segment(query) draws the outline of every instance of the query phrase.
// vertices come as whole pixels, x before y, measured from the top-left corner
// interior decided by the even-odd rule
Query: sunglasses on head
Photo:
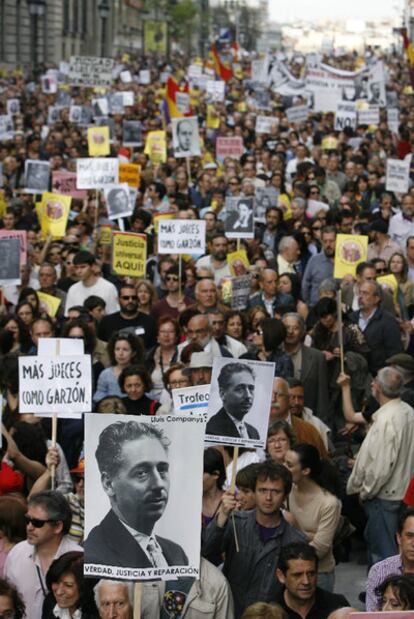
[[[47,523],[56,523],[56,520],[50,519],[44,519],[32,518],[27,515],[25,515],[26,525],[30,524],[35,528],[41,528]]]

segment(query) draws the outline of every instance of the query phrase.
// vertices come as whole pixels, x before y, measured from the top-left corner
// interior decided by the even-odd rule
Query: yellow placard
[[[336,150],[338,146],[338,141],[337,137],[329,136],[322,139],[322,149],[327,150]]]
[[[220,125],[220,114],[215,110],[215,106],[211,104],[207,105],[207,122],[206,124],[207,128],[214,129],[218,129]]]
[[[88,140],[88,145],[89,155],[92,157],[105,156],[110,154],[109,133],[109,126],[103,126],[101,127],[90,127],[87,134]]]
[[[152,163],[154,164],[161,163],[165,163],[167,159],[167,154],[166,131],[152,131],[148,133],[144,152],[149,156]]]
[[[137,189],[140,183],[140,177],[141,165],[137,164],[119,163],[119,183],[127,183],[131,187]]]
[[[231,275],[234,277],[245,275],[247,274],[250,263],[245,250],[241,250],[229,253],[227,256],[227,262]]]
[[[141,234],[124,232],[113,232],[112,239],[112,270],[116,275],[133,277],[137,278],[144,277],[145,273],[147,249],[147,238],[145,234]]]
[[[65,234],[72,198],[68,196],[46,192],[42,194],[42,200],[36,204],[36,209],[41,229],[42,235],[44,238],[50,234],[54,239],[63,238]]]
[[[398,283],[393,273],[388,275],[382,276],[377,278],[376,281],[380,284],[382,288],[390,290],[392,294],[394,302],[395,303],[397,302],[398,290]]]
[[[104,224],[100,226],[100,230],[99,241],[100,245],[111,245],[112,239],[112,226],[108,224]]]
[[[344,276],[349,275],[355,276],[356,272],[356,268],[359,263],[367,260],[368,244],[368,236],[356,236],[352,235],[338,234],[336,238],[336,243],[334,267],[334,278],[342,279]]]
[[[45,311],[49,317],[55,317],[61,303],[61,299],[58,298],[40,291],[36,291],[39,301],[41,310]]]

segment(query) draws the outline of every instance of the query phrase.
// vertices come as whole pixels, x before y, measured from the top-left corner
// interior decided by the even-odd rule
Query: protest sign
[[[60,108],[57,106],[50,106],[48,109],[48,125],[51,125],[55,123],[60,121]]]
[[[360,236],[341,234],[336,235],[336,244],[334,266],[334,279],[342,279],[344,276],[349,275],[355,276],[356,268],[359,263],[367,260],[368,244],[368,236]]]
[[[223,443],[229,445],[260,448],[265,448],[272,395],[272,389],[275,365],[271,363],[258,361],[223,358],[214,357],[208,412],[208,419],[205,439],[207,443]]]
[[[114,220],[129,216],[133,213],[133,205],[131,201],[130,190],[127,183],[122,184],[112,185],[105,186],[103,190],[109,219]]]
[[[19,114],[20,114],[20,103],[19,99],[8,99],[7,102],[7,113],[9,116],[13,116]]]
[[[311,92],[313,96],[313,110],[316,112],[332,112],[336,110],[339,102],[354,102],[359,99],[367,99],[367,70],[364,68],[357,72],[353,72],[337,69],[320,62],[312,66],[307,66],[305,80],[306,90]]]
[[[121,71],[119,76],[122,82],[126,84],[127,83],[131,83],[132,81],[132,76],[130,71],[128,70],[123,70],[125,71]],[[143,83],[145,82],[140,82]]]
[[[244,151],[243,139],[240,137],[218,137],[216,141],[216,154],[217,158],[223,159],[226,157],[230,157],[235,159],[239,159],[243,155]]]
[[[85,575],[137,581],[154,579],[169,580],[188,576],[199,578],[202,495],[200,491],[203,475],[205,415],[181,415],[142,416],[109,414],[105,415],[87,415],[85,421],[85,458],[87,462],[85,484]],[[135,470],[135,475],[142,475],[142,491],[137,492],[136,484],[131,481],[122,490],[116,483],[113,491],[109,489],[115,455],[121,450],[125,456],[119,466],[122,472]],[[149,526],[158,545],[157,555],[147,544],[144,550],[128,530],[141,531],[144,523]],[[157,491],[147,473],[149,462],[157,472]],[[152,496],[156,492],[160,498],[153,502],[146,497],[148,493]],[[185,493],[182,487],[185,479]]]
[[[54,171],[52,174],[52,189],[53,193],[70,196],[75,199],[82,200],[86,199],[87,193],[85,190],[78,190],[76,186],[76,173],[63,171]]]
[[[198,123],[198,118],[193,116],[194,117],[176,118],[172,119],[173,146],[174,150],[174,156],[178,158],[197,156],[201,156]]]
[[[350,619],[414,619],[414,610],[403,611],[397,610],[395,611],[386,611],[382,612],[378,611],[370,612],[352,612],[348,615]]]
[[[57,338],[51,337],[49,338],[39,338],[38,343],[38,356],[55,356],[58,350],[60,356],[84,355],[84,342],[82,339],[68,338]]]
[[[111,245],[112,239],[112,225],[108,224],[104,224],[100,226],[99,240],[99,244],[108,246]]]
[[[210,385],[198,385],[190,387],[181,388],[172,390],[172,396],[173,400],[174,412],[177,415],[199,415],[203,413],[207,413],[210,389]]]
[[[57,77],[56,74],[47,74],[40,77],[42,92],[46,94],[56,94],[58,89]]]
[[[108,94],[109,112],[114,115],[117,114],[124,114],[124,100],[122,92],[112,92]]]
[[[20,265],[25,265],[27,262],[27,230],[10,230],[0,229],[0,239],[5,238],[15,238],[19,239],[20,249]]]
[[[251,291],[251,274],[238,277],[231,278],[231,308],[235,310],[242,310],[246,308],[248,303],[249,298]]]
[[[151,75],[150,70],[140,70],[139,73],[139,80],[140,84],[147,85],[149,85],[151,82]]]
[[[380,121],[380,115],[379,106],[372,105],[367,108],[358,110],[358,125],[373,125],[378,126]]]
[[[140,182],[140,175],[141,167],[139,164],[135,164],[119,163],[119,183],[127,183],[131,187],[135,189],[139,186]]]
[[[134,92],[132,91],[122,91],[123,101],[124,107],[133,106],[134,104]]]
[[[49,180],[50,166],[49,162],[34,160],[25,160],[25,193],[40,194],[49,190]]]
[[[176,91],[175,96],[175,101],[176,107],[179,113],[178,115],[188,115],[190,112],[190,97],[188,93],[179,91]]]
[[[224,101],[225,93],[225,81],[208,80],[206,86],[207,100],[211,102],[220,102]]]
[[[242,276],[247,274],[250,263],[247,254],[246,250],[238,250],[238,251],[227,254],[227,264],[229,268],[230,274],[234,277]]]
[[[308,117],[309,111],[307,105],[299,105],[301,106],[296,106],[286,109],[286,113],[289,123],[299,123],[306,122]]]
[[[203,220],[182,220],[175,219],[171,220],[161,220],[158,224],[158,253],[163,254],[192,254],[199,255],[205,253],[205,235],[206,237],[205,226],[206,222]]]
[[[0,140],[4,141],[13,139],[14,133],[14,129],[13,120],[11,116],[7,115],[0,115]]]
[[[36,206],[36,210],[39,220],[43,237],[47,237],[49,233],[54,238],[63,238],[65,235],[71,202],[71,197],[47,192],[44,192],[40,203]]]
[[[265,218],[267,209],[271,206],[277,206],[280,192],[274,187],[257,187],[255,191],[254,217],[257,222],[265,223]]]
[[[410,153],[404,160],[392,159],[387,158],[386,167],[386,191],[390,191],[400,193],[406,193],[408,190],[410,178],[410,169],[412,156]]]
[[[142,126],[140,121],[124,120],[122,124],[122,144],[125,146],[132,146],[130,147],[140,146],[142,143]]]
[[[388,290],[392,295],[395,303],[397,302],[398,292],[398,283],[396,277],[392,274],[377,277],[376,282],[383,288]]]
[[[144,53],[154,53],[163,55],[167,55],[168,41],[168,25],[167,21],[145,19],[144,24]]]
[[[273,127],[277,125],[279,122],[277,118],[268,116],[258,115],[256,118],[255,132],[260,134],[267,133],[271,133]]]
[[[200,76],[202,74],[202,70],[203,70],[202,66],[198,64],[190,64],[188,68],[187,73],[188,77],[192,77],[191,78]]]
[[[69,121],[73,123],[80,123],[82,118],[82,106],[78,105],[71,105],[69,111]]]
[[[398,132],[399,124],[399,109],[397,108],[388,108],[387,111],[387,123],[389,128],[393,133],[397,133]]]
[[[346,127],[350,128],[355,129],[357,124],[357,111],[356,113],[355,103],[349,102],[339,102],[336,107],[335,120],[335,125],[334,127],[336,131],[341,131]]]
[[[92,405],[92,393],[91,360],[90,355],[58,356],[31,356],[19,357],[19,413],[78,413],[91,411]]]
[[[118,158],[83,158],[76,160],[77,172],[77,189],[101,189],[108,185],[118,184],[119,166]]]
[[[146,235],[126,232],[120,232],[114,231],[112,235],[112,271],[119,276],[126,276],[139,278],[145,276],[147,245]]]
[[[166,149],[167,149],[166,136],[166,131],[152,131],[147,134],[146,144],[144,151],[149,157],[151,161],[154,165],[158,163],[165,163],[167,158]]]
[[[89,155],[92,157],[106,156],[106,155],[110,154],[109,133],[109,127],[105,126],[99,127],[90,127],[87,132],[88,146]]]
[[[36,291],[37,297],[38,297],[41,311],[45,311],[47,315],[51,317],[55,317],[61,304],[61,299],[56,297],[40,291]]]
[[[93,115],[95,119],[103,117],[107,117],[109,113],[109,105],[107,97],[96,98],[92,99],[92,109]]]
[[[208,104],[207,106],[207,110],[206,127],[209,129],[218,129],[221,121],[219,112],[217,112],[213,104]]]
[[[9,285],[20,285],[21,281],[20,276],[20,253],[21,255],[20,239],[16,237],[12,238],[13,237],[0,237],[0,286]]]
[[[229,238],[254,238],[253,198],[245,197],[227,197],[225,203],[225,235]]]
[[[114,60],[109,58],[78,56],[71,56],[69,66],[69,83],[76,86],[103,87],[110,87],[112,83],[112,71],[114,64]]]

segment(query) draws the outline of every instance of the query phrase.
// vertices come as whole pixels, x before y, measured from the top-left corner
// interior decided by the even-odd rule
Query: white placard
[[[347,127],[354,129],[356,128],[357,120],[357,115],[355,103],[351,102],[343,102],[337,104],[335,116],[335,131],[341,131]]]
[[[202,493],[205,415],[182,415],[140,416],[107,414],[103,415],[87,415],[85,421],[85,459],[87,463],[85,481],[85,575],[137,581],[146,580],[169,580],[188,576],[198,578],[200,558]],[[129,529],[148,534],[153,534],[159,547],[157,556],[152,559],[146,542],[144,548],[132,535]],[[157,557],[162,554],[161,562]]]
[[[358,111],[358,125],[373,125],[378,126],[380,121],[380,111],[379,106],[370,106],[366,109],[362,109]]]
[[[184,92],[177,91],[175,95],[175,101],[177,109],[180,113],[184,115],[189,113],[190,107],[190,97],[188,93]]]
[[[128,183],[123,183],[121,184],[108,186],[104,188],[104,192],[108,215],[109,219],[114,220],[132,215],[133,209],[133,205],[131,201]]]
[[[260,134],[267,133],[271,133],[273,127],[278,124],[278,119],[270,116],[258,115],[256,118],[255,132]]]
[[[266,362],[247,360],[238,360],[220,357],[214,357],[208,413],[209,418],[206,429],[206,442],[248,447],[264,448],[266,443],[268,423],[270,411],[275,364]],[[242,429],[236,426],[231,416],[243,425]]]
[[[409,187],[410,173],[410,168],[412,155],[408,154],[404,160],[392,159],[387,159],[386,172],[386,191],[390,191],[400,193],[406,193]]]
[[[209,100],[212,102],[223,102],[225,95],[225,83],[226,82],[222,81],[208,80],[206,90]]]
[[[59,356],[82,355],[84,354],[84,344],[83,340],[72,338],[39,338],[38,343],[38,356],[52,356],[56,355],[56,351],[59,351]]]
[[[69,121],[75,123],[80,123],[82,119],[82,106],[78,105],[71,105],[69,111]]]
[[[301,106],[296,106],[286,109],[286,113],[289,123],[299,123],[306,122],[308,118],[309,111],[307,105],[299,105]]]
[[[178,158],[197,156],[201,155],[199,134],[197,117],[176,118],[172,118],[172,124],[173,140],[174,156]]]
[[[88,412],[92,411],[92,377],[91,372],[92,368],[90,355],[61,356],[37,356],[19,357],[19,413],[49,413],[66,414]]]
[[[7,113],[9,116],[13,116],[19,114],[20,114],[20,103],[19,99],[8,99],[7,102]]]
[[[132,91],[122,91],[123,101],[124,106],[133,106],[134,104],[134,92]]]
[[[124,83],[128,83],[132,82],[132,76],[130,71],[128,70],[124,70],[126,71],[121,71],[120,76],[121,81]]]
[[[50,166],[49,162],[36,160],[25,160],[25,192],[27,193],[40,194],[49,190],[49,184]]]
[[[76,176],[77,189],[101,189],[106,186],[119,184],[119,163],[118,159],[112,158],[85,158],[76,160],[77,167]]]
[[[387,123],[389,128],[392,132],[397,133],[399,128],[399,109],[397,108],[388,108],[387,111]]]
[[[193,78],[197,77],[201,75],[202,75],[202,66],[197,64],[190,64],[187,73],[188,77]]]
[[[41,80],[42,92],[46,94],[56,94],[58,89],[57,77],[56,74],[47,74],[42,76],[41,75]]]
[[[210,385],[198,385],[196,386],[188,387],[172,390],[172,394],[174,409],[174,413],[178,415],[199,415],[203,413],[207,413],[208,407],[210,389]]]
[[[1,237],[0,240],[0,286],[21,285],[20,266],[21,252],[20,239],[16,237],[12,238]]]
[[[147,85],[149,85],[151,82],[151,75],[150,70],[140,70],[139,73],[139,80],[140,84]]]
[[[205,252],[205,226],[206,222],[203,220],[185,220],[174,219],[170,220],[160,220],[158,230],[158,253],[163,254],[189,254],[200,255]]]
[[[227,197],[225,203],[225,235],[229,238],[254,238],[254,201],[252,197],[242,197]]]
[[[231,291],[232,295],[231,300],[231,308],[235,310],[242,310],[246,309],[251,291],[251,274],[231,278]]]
[[[90,57],[82,56],[71,56],[69,66],[69,82],[73,85],[95,87],[111,87],[113,79],[112,76],[112,71],[115,61],[111,58]]]
[[[0,115],[0,140],[8,140],[13,139],[14,135],[14,129],[13,120],[11,116],[7,115]]]

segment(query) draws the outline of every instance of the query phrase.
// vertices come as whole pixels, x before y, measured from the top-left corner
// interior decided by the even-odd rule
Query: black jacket
[[[219,436],[224,436],[240,438],[240,434],[232,420],[227,414],[224,408],[221,408],[216,414],[211,417],[206,426],[206,434],[209,434]],[[260,439],[260,435],[254,426],[244,421],[249,439]]]

